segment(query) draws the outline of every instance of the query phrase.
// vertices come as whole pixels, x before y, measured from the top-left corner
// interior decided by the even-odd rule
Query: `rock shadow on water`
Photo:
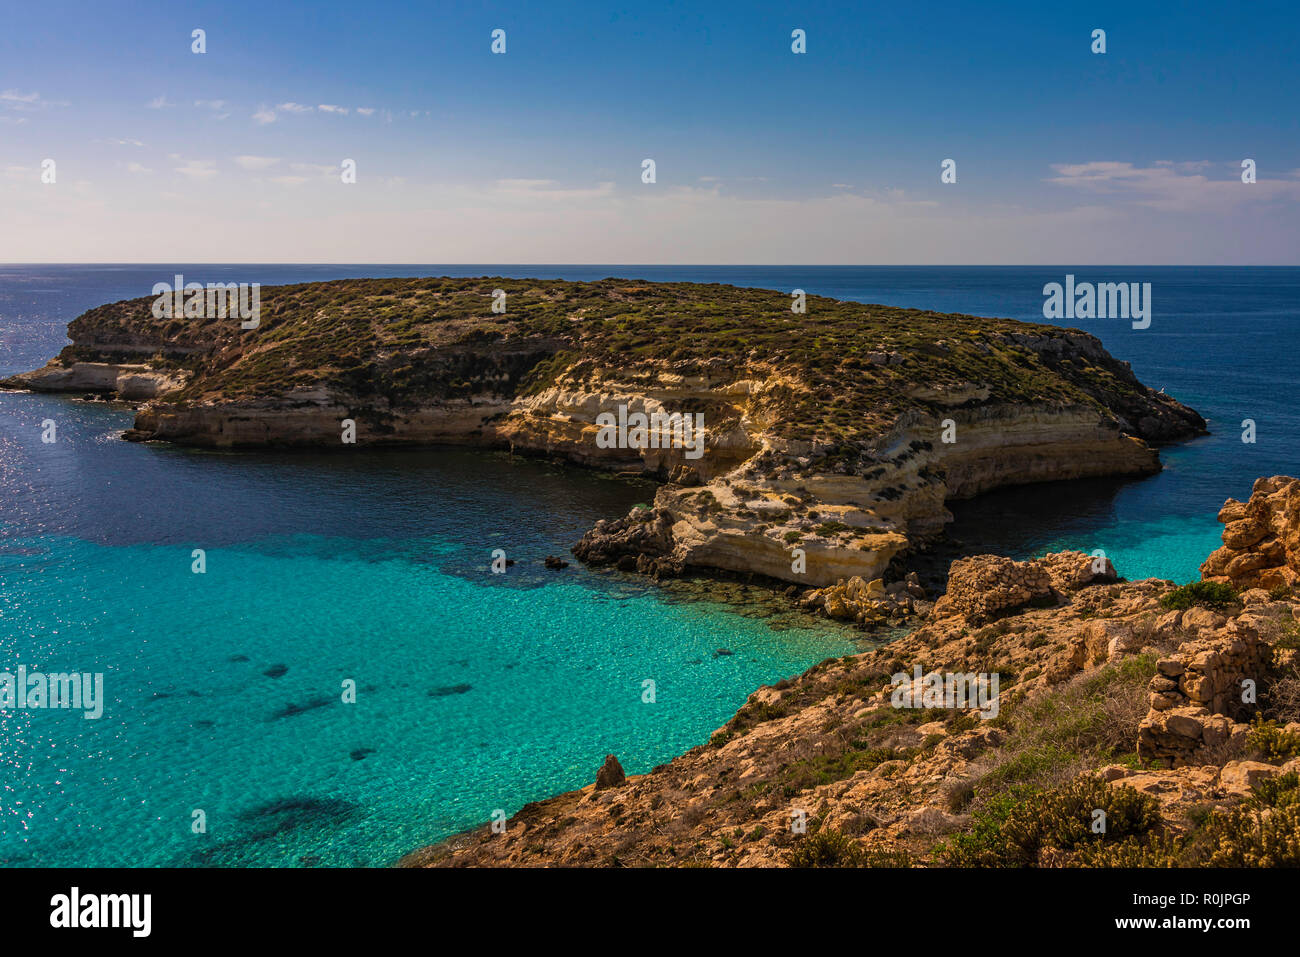
[[[463,683],[454,685],[437,687],[429,690],[427,696],[437,698],[463,694],[472,690],[472,685]]]
[[[362,812],[362,806],[338,797],[288,796],[241,812],[234,818],[241,832],[235,837],[192,852],[186,859],[187,866],[224,867],[268,866],[280,861],[301,861],[303,857],[318,852],[334,836],[358,820]]]

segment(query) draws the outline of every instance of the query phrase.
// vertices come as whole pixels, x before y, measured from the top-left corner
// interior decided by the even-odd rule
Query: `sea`
[[[634,775],[708,740],[755,688],[871,645],[862,633],[810,618],[756,590],[685,583],[668,587],[576,564],[551,572],[541,560],[567,551],[590,525],[653,499],[653,484],[497,453],[444,448],[365,450],[363,454],[205,451],[122,442],[130,408],[71,397],[0,392],[0,670],[103,674],[103,715],[94,720],[73,709],[0,710],[0,866],[386,866],[411,851],[591,780],[608,753]],[[1058,482],[1005,490],[952,506],[951,534],[965,544],[1021,558],[1063,548],[1104,551],[1122,576],[1191,581],[1219,538],[1215,513],[1227,497],[1245,498],[1257,476],[1300,473],[1300,376],[1295,375],[1300,268],[916,267],[157,264],[0,266],[0,376],[40,367],[66,343],[65,325],[88,307],[143,295],[178,272],[188,280],[279,284],[353,277],[492,276],[586,280],[614,277],[735,284],[939,311],[1043,321],[1044,285],[1075,281],[1152,283],[1152,320],[1145,330],[1119,319],[1074,320],[1149,383],[1200,411],[1212,434],[1160,450],[1165,470],[1147,479]],[[502,575],[489,568],[497,548],[515,562]]]

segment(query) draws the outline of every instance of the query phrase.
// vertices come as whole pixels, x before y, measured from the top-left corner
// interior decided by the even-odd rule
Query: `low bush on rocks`
[[[1282,729],[1276,720],[1265,720],[1257,714],[1247,737],[1247,745],[1265,761],[1276,764],[1300,756],[1300,734]]]
[[[1069,862],[1075,866],[1105,867],[1300,867],[1300,776],[1293,772],[1261,782],[1246,801],[1227,809],[1214,809],[1199,818],[1189,832],[1178,836],[1167,834],[1129,838],[1117,844],[1088,845]]]
[[[800,840],[787,859],[788,866],[795,868],[899,868],[911,866],[911,861],[906,852],[866,848],[840,832],[825,828]]]
[[[1035,866],[1044,851],[1072,852],[1082,847],[1146,834],[1161,824],[1158,802],[1129,788],[1113,787],[1094,775],[1085,775],[1049,791],[1024,784],[1008,790],[973,815],[971,832],[957,836],[939,848],[939,858],[946,866],[973,867]],[[1104,811],[1106,827],[1104,835],[1092,832],[1095,810]]]
[[[1167,610],[1186,610],[1196,605],[1216,610],[1222,610],[1237,602],[1240,598],[1237,590],[1227,583],[1210,581],[1197,581],[1174,589],[1160,598],[1160,605]]]
[[[907,759],[915,753],[912,749],[898,750],[887,747],[880,747],[863,750],[852,750],[833,756],[821,755],[799,760],[788,766],[782,774],[782,787],[785,798],[793,797],[804,790],[846,779],[860,771],[874,769],[885,762],[896,758]]]

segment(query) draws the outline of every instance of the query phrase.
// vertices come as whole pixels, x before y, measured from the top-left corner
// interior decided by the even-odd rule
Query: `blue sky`
[[[1299,13],[1287,4],[1088,4],[446,3],[65,3],[9,5],[0,42],[0,261],[622,262],[627,263],[1299,263],[1300,259]],[[489,52],[494,28],[506,29],[507,53]],[[1241,183],[1240,162],[1257,162],[1258,183]],[[795,27],[807,31],[807,54],[789,49]],[[940,183],[940,163],[957,162],[957,183]],[[655,159],[657,183],[641,183],[642,159]],[[340,182],[342,160],[357,162],[357,183]],[[190,52],[194,28],[206,30],[207,53]],[[1107,53],[1090,52],[1095,28],[1106,30]],[[55,159],[55,183],[40,182],[44,159]]]

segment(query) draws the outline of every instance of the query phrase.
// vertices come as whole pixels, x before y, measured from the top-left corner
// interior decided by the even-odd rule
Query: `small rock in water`
[[[720,648],[715,651],[714,656],[717,657],[727,656],[731,656],[735,653],[729,649],[725,648]]]
[[[595,790],[601,790],[618,786],[624,783],[626,779],[625,773],[616,757],[612,754],[607,754],[604,763],[597,773],[595,785]]]
[[[560,570],[569,567],[569,563],[561,558],[554,556],[547,556],[544,560],[545,567],[552,570]]]
[[[231,656],[229,660],[234,663],[248,662],[250,659],[245,655],[239,654]]]
[[[376,753],[374,748],[359,748],[350,752],[351,759],[355,761],[361,761],[370,754]]]
[[[466,693],[473,687],[469,684],[458,684],[456,685],[439,687],[429,690],[427,694],[431,697],[442,697]]]
[[[263,672],[264,675],[271,678],[279,678],[288,672],[288,666],[283,664],[274,664]]]

